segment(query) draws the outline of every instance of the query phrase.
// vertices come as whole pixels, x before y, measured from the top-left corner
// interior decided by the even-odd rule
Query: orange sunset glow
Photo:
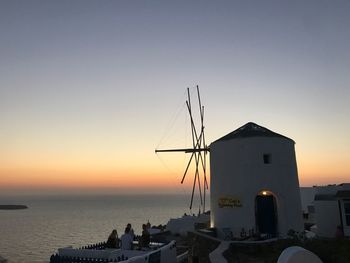
[[[16,155],[3,155],[2,159],[6,161],[2,163],[0,170],[0,187],[3,192],[10,193],[14,191],[34,192],[42,190],[56,192],[63,191],[86,191],[111,193],[140,192],[170,192],[189,191],[193,178],[193,172],[188,175],[183,186],[180,183],[188,156],[180,153],[172,154],[154,154],[153,150],[137,152],[128,151],[126,147],[121,154],[108,147],[103,151],[89,152],[83,152],[79,155],[79,149],[67,151],[63,148],[61,153],[52,153],[48,147],[46,152],[42,149],[34,154],[24,151],[20,152]],[[307,153],[307,149],[297,143],[297,154],[299,181],[302,186],[320,185],[347,182],[349,177],[350,164],[346,154],[334,155],[327,155],[315,152]]]

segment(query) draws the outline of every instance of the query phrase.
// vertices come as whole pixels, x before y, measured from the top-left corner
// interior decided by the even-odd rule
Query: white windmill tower
[[[218,229],[217,233],[224,237],[228,231],[234,236],[240,236],[242,232],[256,232],[270,236],[286,236],[289,230],[303,231],[301,203],[294,141],[286,136],[279,134],[257,124],[250,122],[215,141],[210,144],[211,154],[210,158],[211,178],[211,226]]]

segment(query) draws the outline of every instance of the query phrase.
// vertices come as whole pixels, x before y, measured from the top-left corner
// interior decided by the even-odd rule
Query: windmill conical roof
[[[253,137],[277,137],[286,139],[290,140],[294,142],[293,140],[287,137],[272,131],[266,128],[252,122],[248,122],[248,123],[244,125],[230,133],[222,137],[215,141],[216,142],[221,141],[225,141],[235,139]]]

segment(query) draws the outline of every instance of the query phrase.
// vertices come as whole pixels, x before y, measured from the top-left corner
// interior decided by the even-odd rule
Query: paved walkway
[[[213,263],[227,263],[227,260],[224,258],[223,253],[225,251],[229,248],[230,242],[226,241],[222,241],[218,247],[213,251],[209,254],[210,261]]]

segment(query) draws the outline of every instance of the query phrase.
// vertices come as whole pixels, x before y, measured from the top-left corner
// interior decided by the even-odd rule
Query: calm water
[[[28,205],[29,209],[12,211],[6,210],[0,210],[0,255],[12,262],[47,262],[50,256],[60,247],[70,246],[77,247],[98,242],[105,241],[112,229],[116,228],[120,236],[128,222],[132,224],[136,234],[141,233],[141,225],[149,220],[152,225],[166,224],[169,218],[178,217],[188,211],[189,196],[175,195],[112,195],[110,196],[48,196],[6,197],[0,196],[0,204],[23,204]]]

